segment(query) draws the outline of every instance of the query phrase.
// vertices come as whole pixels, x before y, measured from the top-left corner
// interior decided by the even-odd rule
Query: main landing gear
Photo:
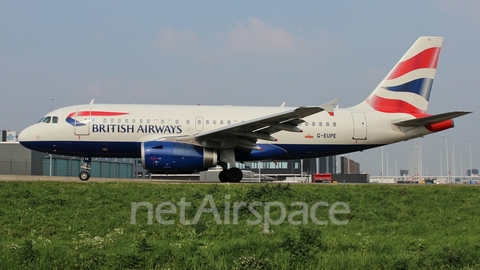
[[[240,169],[235,167],[235,161],[234,150],[232,149],[222,149],[220,153],[220,161],[217,163],[224,169],[220,172],[219,176],[219,180],[222,182],[239,182],[243,179],[243,174],[241,170]],[[230,168],[228,170],[228,168],[229,163],[230,164]]]
[[[233,167],[229,169],[224,168],[222,165],[221,165],[223,169],[220,173],[219,176],[219,180],[222,182],[239,182],[241,181],[243,177],[243,173],[242,172],[239,168]]]
[[[83,181],[87,181],[90,177],[91,163],[91,158],[89,157],[83,157],[84,165],[80,168],[84,170],[79,173],[79,179]]]

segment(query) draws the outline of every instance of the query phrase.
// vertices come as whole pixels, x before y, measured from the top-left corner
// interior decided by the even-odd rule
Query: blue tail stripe
[[[430,94],[433,82],[433,79],[427,78],[418,78],[420,79],[413,80],[404,84],[403,84],[396,86],[389,86],[384,88],[391,91],[400,92],[409,92],[417,94],[423,97],[428,101],[429,101]]]

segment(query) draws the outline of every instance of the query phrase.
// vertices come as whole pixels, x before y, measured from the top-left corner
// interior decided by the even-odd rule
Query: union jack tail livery
[[[433,37],[427,36],[418,38],[416,42],[411,47],[395,66],[361,105],[367,104],[376,111],[387,113],[405,113],[413,115],[426,114],[431,90],[443,39],[443,37]]]

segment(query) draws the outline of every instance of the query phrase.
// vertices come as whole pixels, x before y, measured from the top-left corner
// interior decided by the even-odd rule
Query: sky
[[[445,36],[427,113],[433,114],[456,110],[465,110],[475,112],[455,120],[455,128],[418,139],[384,147],[383,170],[387,176],[387,155],[389,176],[396,170],[411,168],[415,148],[422,149],[423,174],[446,174],[445,151],[449,152],[450,166],[455,151],[456,175],[471,167],[480,169],[480,130],[477,108],[480,97],[478,86],[480,82],[480,2],[475,0],[371,1],[98,1],[16,1],[2,0],[0,7],[0,128],[19,132],[53,109],[73,105],[89,103],[93,98],[98,103],[178,104],[278,106],[284,102],[289,106],[317,106],[340,97],[339,107],[343,108],[355,105],[365,99],[419,36]],[[378,176],[382,170],[381,147],[347,155],[361,164],[361,171]]]

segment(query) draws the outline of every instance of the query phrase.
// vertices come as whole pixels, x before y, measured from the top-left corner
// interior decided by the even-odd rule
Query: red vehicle
[[[324,183],[328,182],[329,183],[333,183],[332,176],[332,174],[330,173],[320,173],[318,174],[314,174],[313,177],[313,183]]]

